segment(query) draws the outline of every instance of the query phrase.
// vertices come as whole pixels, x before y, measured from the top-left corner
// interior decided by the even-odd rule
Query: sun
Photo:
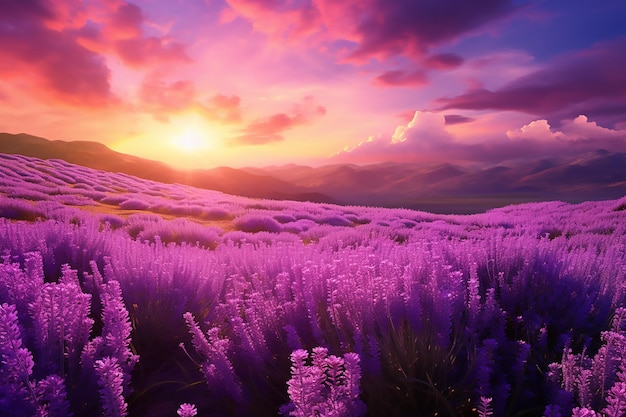
[[[181,133],[173,138],[174,144],[176,148],[184,152],[191,153],[196,152],[203,149],[207,147],[208,135],[205,133],[198,130],[193,129],[189,129]]]
[[[192,154],[205,151],[215,146],[216,136],[211,127],[207,124],[205,120],[197,115],[187,115],[176,119],[172,125],[172,129],[169,134],[170,138],[170,146],[176,151],[188,154]]]

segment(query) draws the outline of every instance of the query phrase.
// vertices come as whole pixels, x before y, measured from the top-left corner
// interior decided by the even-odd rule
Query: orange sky
[[[7,1],[0,17],[0,131],[33,134],[51,139],[99,141],[116,150],[188,168],[303,163],[406,161],[496,162],[522,156],[533,157],[601,147],[624,150],[626,138],[626,30],[619,22],[626,12],[623,2],[594,3],[589,0],[574,0],[564,10],[558,1],[495,0],[469,8],[463,0],[444,0],[433,8],[419,1],[348,0],[340,2],[328,0],[184,0],[174,1],[74,0]],[[578,30],[584,20],[586,31]]]

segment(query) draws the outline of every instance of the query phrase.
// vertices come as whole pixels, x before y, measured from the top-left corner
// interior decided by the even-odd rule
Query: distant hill
[[[58,140],[53,141],[23,133],[19,134],[0,133],[0,153],[17,154],[45,159],[61,159],[74,164],[111,172],[120,172],[146,179],[167,183],[177,183],[224,192],[230,194],[250,197],[333,203],[338,202],[330,197],[273,177],[263,173],[254,174],[241,170],[224,167],[206,170],[181,171],[161,162],[141,158],[117,152],[97,142],[81,141],[70,142]]]
[[[469,168],[448,163],[431,165],[388,162],[361,166],[352,164],[333,164],[314,168],[293,164],[273,167],[236,169],[225,167],[187,172],[177,170],[163,163],[116,152],[99,143],[83,141],[73,142],[53,141],[30,135],[0,133],[0,153],[14,153],[46,159],[62,159],[68,162],[106,171],[118,172],[167,183],[179,183],[248,197],[390,207],[404,207],[442,213],[473,213],[508,204],[549,200],[559,200],[570,202],[619,198],[626,195],[626,153],[616,153],[600,150],[568,158],[556,158],[504,164],[495,166]]]

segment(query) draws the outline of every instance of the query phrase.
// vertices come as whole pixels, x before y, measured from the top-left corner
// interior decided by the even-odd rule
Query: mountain
[[[411,208],[441,213],[473,213],[508,204],[549,200],[572,202],[618,198],[626,195],[626,154],[600,150],[568,158],[553,158],[509,163],[492,166],[462,166],[449,163],[431,165],[388,162],[368,165],[336,164],[314,167],[293,164],[260,168],[252,167],[239,169],[224,167],[202,170],[180,171],[162,163],[116,152],[99,143],[84,141],[73,142],[53,141],[25,134],[0,133],[0,152],[21,154],[46,159],[62,159],[68,162],[106,171],[118,172],[167,183],[179,183],[248,197],[358,205]]]
[[[76,141],[70,142],[58,140],[51,141],[43,138],[22,133],[18,134],[0,133],[0,153],[17,154],[45,159],[61,159],[74,164],[111,172],[119,172],[143,178],[166,183],[177,183],[224,192],[225,193],[250,197],[333,203],[338,202],[329,196],[276,178],[263,173],[255,174],[236,169],[224,167],[206,170],[181,171],[175,169],[164,163],[141,158],[114,151],[100,143],[87,141]]]

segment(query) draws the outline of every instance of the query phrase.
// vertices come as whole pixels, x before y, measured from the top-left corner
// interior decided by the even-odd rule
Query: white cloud
[[[506,133],[509,138],[513,140],[521,140],[546,141],[563,140],[570,141],[591,140],[614,139],[626,138],[626,130],[612,129],[598,126],[596,122],[590,122],[586,115],[580,115],[574,119],[562,121],[562,126],[561,131],[553,130],[549,123],[544,119],[533,121],[516,130],[510,130]]]
[[[391,138],[390,144],[395,145],[404,144],[411,147],[417,146],[418,147],[451,141],[452,137],[447,131],[445,127],[445,117],[441,114],[416,111],[411,121],[406,125],[401,125],[397,127]]]
[[[596,139],[626,138],[626,130],[615,130],[599,126],[598,126],[596,122],[589,122],[586,115],[580,115],[573,120],[563,122],[562,130],[569,140]]]
[[[420,154],[425,154],[441,145],[452,142],[452,137],[446,129],[444,116],[436,113],[416,111],[411,121],[405,125],[398,125],[391,136],[372,136],[352,147],[346,147],[340,152],[333,156],[338,159],[367,162],[386,160],[402,160],[419,158]]]
[[[553,131],[547,120],[543,119],[539,120],[533,121],[516,130],[510,130],[506,132],[508,137],[513,140],[524,140],[547,141],[564,138],[563,132],[557,131]]]

